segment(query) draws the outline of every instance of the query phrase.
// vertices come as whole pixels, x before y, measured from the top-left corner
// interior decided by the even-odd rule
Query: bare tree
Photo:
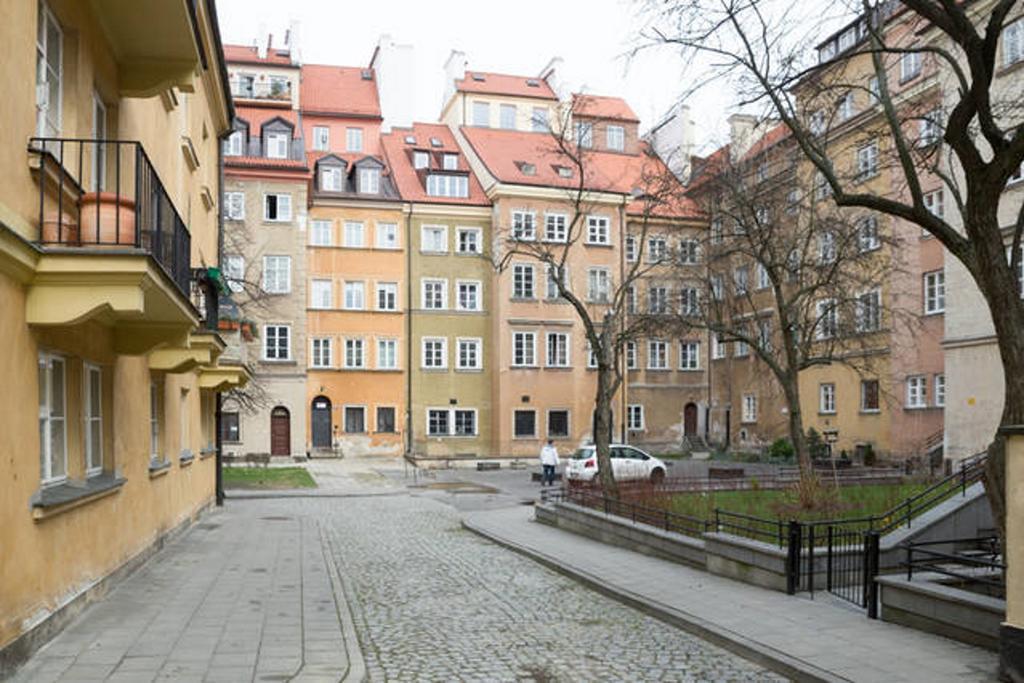
[[[652,19],[643,39],[645,45],[669,45],[705,68],[699,83],[728,82],[736,88],[741,105],[762,107],[788,126],[803,157],[830,189],[836,206],[868,208],[919,225],[941,242],[973,278],[989,306],[1003,365],[1006,391],[1001,423],[1006,426],[1024,423],[1024,307],[1016,274],[1021,265],[1021,237],[1024,230],[1024,205],[1018,209],[1014,224],[1004,231],[999,214],[1000,201],[1008,183],[1024,161],[1024,110],[1020,107],[1019,89],[1003,88],[995,77],[1000,67],[1000,37],[1018,0],[995,0],[968,3],[928,0],[873,3],[863,0],[846,37],[811,55],[805,46],[818,44],[824,35],[822,17],[833,18],[858,8],[842,1],[784,6],[774,0],[680,0],[663,3],[645,2]],[[903,192],[880,193],[865,190],[841,172],[850,165],[849,150],[838,142],[825,112],[840,111],[848,92],[869,92],[878,114],[879,147]],[[987,493],[1000,529],[1005,523],[1005,440],[997,435],[990,447],[986,478]],[[923,68],[935,68],[944,80],[944,102],[922,117],[922,98],[901,83]],[[926,198],[926,189],[936,182],[951,199],[943,215]],[[946,144],[933,147],[923,131]]]
[[[663,267],[661,259],[643,258],[650,219],[667,203],[680,195],[680,185],[654,156],[645,156],[636,168],[626,161],[616,172],[622,176],[611,177],[595,163],[595,152],[575,138],[574,110],[567,106],[536,151],[544,162],[556,168],[560,177],[572,180],[565,186],[565,201],[569,209],[565,225],[548,234],[546,225],[525,232],[523,226],[504,226],[496,230],[498,248],[492,256],[493,265],[500,272],[507,270],[515,259],[526,259],[540,265],[559,298],[568,303],[582,326],[597,380],[594,404],[593,435],[602,489],[610,496],[618,496],[610,458],[612,406],[624,380],[623,355],[626,343],[656,332],[662,335],[673,321],[670,317],[645,314],[635,308],[635,294],[639,283]],[[639,206],[640,216],[634,215],[636,257],[585,283],[573,283],[568,276],[570,263],[588,238],[588,216],[594,213],[601,192],[621,192],[621,188],[611,189],[609,183],[621,186],[625,181],[631,183],[633,206]]]

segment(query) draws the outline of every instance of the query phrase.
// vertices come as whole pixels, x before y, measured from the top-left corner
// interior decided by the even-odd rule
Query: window
[[[826,120],[824,112],[819,110],[812,113],[807,124],[812,135],[819,135],[825,132],[826,128]]]
[[[512,297],[518,299],[531,299],[535,297],[534,280],[534,266],[527,264],[513,264],[513,286]]]
[[[872,177],[878,173],[879,150],[877,141],[871,141],[871,142],[858,148],[857,153],[857,161],[858,177],[861,179]]]
[[[486,102],[474,101],[472,105],[472,125],[480,127],[489,127],[490,123],[490,111],[489,104]]]
[[[245,194],[242,192],[225,192],[225,217],[230,220],[244,220],[245,216]]]
[[[660,340],[648,340],[648,361],[647,370],[668,370],[668,342]]]
[[[365,283],[360,281],[354,282],[344,282],[344,308],[348,310],[363,310],[365,307]]]
[[[628,314],[636,314],[638,309],[638,296],[636,287],[631,285],[626,289],[626,308]]]
[[[268,293],[274,293],[278,294],[290,292],[290,270],[291,260],[289,256],[264,256],[263,261],[263,290]]]
[[[1024,60],[1024,20],[1018,20],[1004,27],[1002,35],[1003,65],[1008,66],[1017,62]]]
[[[749,266],[742,266],[734,270],[734,285],[735,295],[742,296],[747,294],[749,290]]]
[[[477,254],[481,253],[481,229],[477,228],[457,228],[457,251],[461,254]]]
[[[679,251],[679,262],[684,265],[694,265],[698,263],[700,257],[699,248],[699,244],[697,240],[689,239],[680,240]]]
[[[680,348],[679,370],[698,370],[700,367],[700,342],[680,341]]]
[[[444,174],[431,174],[427,176],[427,194],[431,196],[464,198],[468,196],[468,176],[464,175]]]
[[[584,148],[589,148],[593,146],[593,131],[592,124],[585,122],[577,122],[575,125],[575,138],[578,146]]]
[[[472,339],[463,339],[461,338],[457,340],[457,369],[464,370],[478,370],[482,369],[482,340],[476,338]]]
[[[568,234],[567,215],[560,213],[545,213],[545,220],[544,240],[551,242],[567,242]]]
[[[861,412],[878,412],[880,409],[880,397],[879,384],[878,380],[861,380],[860,407]]]
[[[103,466],[102,425],[102,373],[99,367],[85,362],[83,368],[84,377],[83,398],[83,406],[84,430],[83,437],[85,456],[85,467],[87,475],[92,475],[101,473]]]
[[[587,244],[606,245],[610,244],[610,222],[608,218],[603,216],[587,216]]]
[[[290,327],[286,325],[264,325],[264,360],[290,360]]]
[[[365,424],[365,407],[361,406],[345,406],[344,411],[344,428],[346,433],[363,433],[366,431]]]
[[[682,287],[680,290],[680,313],[685,316],[697,316],[700,312],[700,301],[698,289],[691,287]]]
[[[648,250],[647,259],[649,263],[659,263],[666,259],[667,244],[665,238],[658,236],[648,238]]]
[[[499,107],[499,124],[500,128],[514,130],[516,126],[517,109],[515,104],[501,104]]]
[[[241,130],[236,130],[229,135],[223,146],[223,151],[225,156],[242,156],[244,151],[245,137],[245,132]]]
[[[763,290],[768,288],[771,286],[771,282],[768,269],[764,265],[763,263],[758,262],[756,265],[756,286],[758,290]]]
[[[421,250],[425,252],[436,253],[446,253],[448,250],[448,230],[447,226],[425,225],[421,229]]]
[[[742,337],[736,337],[734,348],[734,356],[738,358],[743,357],[747,357],[749,354],[749,345],[746,339],[747,331],[746,327],[742,326],[737,332],[738,335],[742,335]]]
[[[514,410],[514,437],[519,438],[532,438],[536,436],[536,412],[533,410]]]
[[[878,289],[859,294],[856,300],[856,328],[858,332],[868,332],[880,330],[881,325],[881,296]]]
[[[423,338],[422,343],[422,367],[428,369],[443,369],[447,368],[447,338]]]
[[[557,332],[555,333],[548,332],[546,339],[547,343],[546,348],[546,365],[549,367],[557,367],[564,368],[570,366],[569,346],[569,334]]]
[[[569,438],[569,410],[556,409],[547,411],[547,434],[548,438]]]
[[[344,367],[351,369],[363,368],[365,365],[364,340],[361,338],[347,338],[345,341],[345,350]]]
[[[712,337],[712,359],[724,359],[727,355],[727,342],[723,341],[720,335],[715,332]]]
[[[376,368],[384,370],[393,370],[398,368],[398,359],[397,350],[398,342],[394,339],[378,339],[376,353]]]
[[[816,306],[817,322],[815,333],[816,339],[823,340],[835,338],[838,334],[838,311],[835,300],[831,299],[824,299],[817,302]]]
[[[332,307],[333,303],[333,284],[331,280],[319,279],[313,279],[311,282],[310,307],[318,309],[328,309]],[[346,286],[346,296],[347,294],[347,284]]]
[[[870,76],[868,83],[869,101],[872,106],[876,104],[880,101],[880,84],[877,76]]]
[[[900,82],[902,83],[911,80],[920,74],[921,70],[921,53],[915,51],[902,53],[900,59]]]
[[[161,434],[162,410],[162,386],[153,381],[150,386],[150,456],[152,461],[161,461]],[[225,441],[238,441],[238,424],[237,413],[222,412],[222,433]],[[233,414],[234,418],[233,423],[230,418]],[[233,425],[233,434],[231,429]]]
[[[310,235],[311,245],[318,246],[331,246],[333,242],[333,226],[330,220],[315,219],[311,221],[311,230]]]
[[[945,379],[944,374],[936,374],[934,377],[934,405],[937,407],[945,407]]]
[[[394,433],[396,430],[396,409],[393,407],[376,407],[376,432],[381,433]]]
[[[587,359],[586,366],[589,369],[595,369],[599,367],[598,358],[589,339],[587,339],[585,347],[586,355]]]
[[[855,113],[854,99],[852,91],[848,91],[839,101],[837,107],[837,112],[839,121],[845,121],[853,117]]]
[[[835,262],[837,258],[836,234],[831,231],[823,231],[818,236],[818,259],[820,264],[830,264]]]
[[[386,311],[393,311],[397,310],[397,295],[398,287],[397,283],[377,283],[376,288],[376,292],[377,310]]]
[[[181,458],[191,457],[192,452],[189,446],[191,442],[190,435],[191,412],[189,409],[189,389],[181,389],[179,401],[179,414],[180,418],[179,437],[180,454]]]
[[[449,415],[450,411],[446,409],[431,409],[427,411],[427,432],[429,436],[447,436],[449,433]]]
[[[439,279],[424,279],[422,282],[422,307],[427,310],[442,310],[447,309],[447,280]]]
[[[358,127],[348,127],[346,130],[346,151],[351,152],[359,152],[363,151],[363,129]]]
[[[944,271],[939,270],[925,273],[923,277],[924,281],[924,310],[925,314],[934,314],[944,312],[945,298]]]
[[[457,310],[468,311],[478,311],[482,310],[481,299],[481,283],[478,281],[457,281]]]
[[[345,221],[343,228],[343,246],[353,248],[361,248],[365,246],[365,227],[363,222],[355,221]]]
[[[536,234],[535,221],[535,212],[531,211],[512,211],[512,238],[516,240],[525,241],[535,239]]]
[[[379,249],[398,249],[398,226],[394,223],[376,223],[375,247]]]
[[[819,385],[819,413],[826,414],[835,414],[836,410],[836,405],[835,384],[831,383],[823,383]]]
[[[414,151],[413,156],[413,161],[414,169],[421,169],[429,167],[429,156],[428,152],[422,151]]]
[[[476,435],[476,418],[477,414],[475,409],[452,409],[453,416],[454,432],[454,436],[472,436]]]
[[[608,149],[616,151],[623,151],[625,146],[625,130],[623,126],[615,125],[608,125],[606,128],[606,144]]]
[[[291,221],[291,200],[292,198],[290,194],[264,194],[264,221],[286,222]]]
[[[713,244],[720,244],[723,242],[724,236],[723,222],[721,218],[716,218],[711,221],[710,228],[710,242]]]
[[[343,180],[342,169],[339,167],[325,166],[320,169],[320,190],[327,191],[339,192],[343,190]]]
[[[641,431],[645,429],[644,408],[643,404],[629,404],[627,407],[627,429],[630,431]]]
[[[224,276],[231,291],[236,293],[243,292],[245,283],[245,262],[242,256],[235,254],[229,254],[224,256]]]
[[[445,170],[458,170],[458,155],[453,153],[445,153],[442,157],[442,168]]]
[[[817,171],[815,175],[815,199],[823,199],[832,195],[832,188],[825,175],[821,171]]]
[[[380,170],[377,168],[363,168],[359,170],[359,183],[358,192],[364,194],[380,194]]]
[[[286,159],[288,156],[288,149],[290,142],[290,134],[282,132],[270,132],[266,134],[266,142],[265,157],[275,159]]]
[[[588,271],[588,300],[592,302],[605,303],[609,302],[610,286],[610,274],[608,269],[604,268],[590,268]]]
[[[329,143],[329,128],[326,126],[313,126],[313,149],[317,151],[328,151],[330,146]]]
[[[311,366],[315,368],[330,368],[332,365],[332,340],[329,338],[313,338],[311,345]]]
[[[637,247],[636,238],[633,236],[627,236],[625,240],[625,258],[627,262],[635,262],[637,259]]]
[[[906,408],[922,408],[926,407],[927,384],[927,378],[922,375],[917,376],[911,376],[907,378],[906,383],[907,391]]]
[[[668,292],[667,287],[661,286],[650,286],[648,292],[648,313],[658,315],[667,313],[668,309]]]
[[[772,328],[771,320],[769,319],[757,321],[757,337],[756,342],[759,349],[770,352],[772,348],[771,334]]]
[[[535,107],[532,109],[531,128],[533,132],[546,132],[549,130],[548,115],[548,109],[545,107]]]
[[[627,369],[633,370],[638,368],[637,347],[636,342],[632,341],[626,342],[625,351],[626,363]]]
[[[513,332],[513,348],[512,367],[529,367],[536,366],[536,333],[532,332]]]
[[[878,221],[876,216],[864,216],[858,223],[858,241],[859,251],[863,253],[875,250],[880,247],[880,241],[878,231]]]
[[[942,113],[940,109],[933,109],[922,116],[918,121],[918,145],[924,147],[936,144],[942,138],[942,127],[941,123]]]
[[[758,403],[756,394],[744,394],[742,397],[742,423],[756,423],[758,418]]]
[[[721,274],[712,274],[709,279],[712,296],[716,301],[722,301],[724,297],[724,280]]]
[[[224,411],[222,414],[221,424],[222,428],[223,442],[236,443],[240,442],[240,424],[239,413],[235,411]],[[158,455],[154,453],[154,459],[159,459]]]
[[[925,208],[933,215],[940,218],[944,217],[944,193],[942,189],[938,189],[924,194],[923,197]]]

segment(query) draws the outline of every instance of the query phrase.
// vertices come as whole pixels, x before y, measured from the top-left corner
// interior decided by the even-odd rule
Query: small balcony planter
[[[80,211],[80,241],[82,245],[134,246],[136,242],[135,220],[136,216],[135,202],[131,199],[108,192],[90,192],[82,195],[79,201]]]
[[[46,244],[60,244],[70,246],[80,246],[79,225],[66,213],[59,218],[56,214],[47,216],[42,223],[41,234],[41,243]]]

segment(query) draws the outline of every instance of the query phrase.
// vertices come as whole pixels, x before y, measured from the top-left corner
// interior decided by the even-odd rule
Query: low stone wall
[[[877,579],[880,589],[881,618],[887,621],[943,636],[962,642],[998,651],[1000,626],[1005,617],[1005,601],[969,592],[940,582],[942,575],[927,573],[915,574],[912,582],[901,576],[884,576]]]

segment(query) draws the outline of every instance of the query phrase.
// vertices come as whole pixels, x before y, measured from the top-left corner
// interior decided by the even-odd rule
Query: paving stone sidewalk
[[[891,624],[867,619],[863,612],[837,605],[825,594],[814,599],[789,596],[613,546],[533,521],[533,508],[517,507],[468,513],[463,519],[466,527],[570,575],[596,585],[641,608],[720,642],[732,641],[732,650],[775,658],[822,680],[899,681],[996,681],[997,657],[992,652]]]
[[[195,527],[165,548],[103,599],[92,605],[56,638],[46,645],[18,672],[14,680],[37,683],[48,681],[241,681],[264,680],[340,681],[348,672],[362,677],[362,663],[350,624],[346,629],[347,607],[339,587],[333,562],[326,556],[320,523],[300,500],[244,501],[206,513]]]

